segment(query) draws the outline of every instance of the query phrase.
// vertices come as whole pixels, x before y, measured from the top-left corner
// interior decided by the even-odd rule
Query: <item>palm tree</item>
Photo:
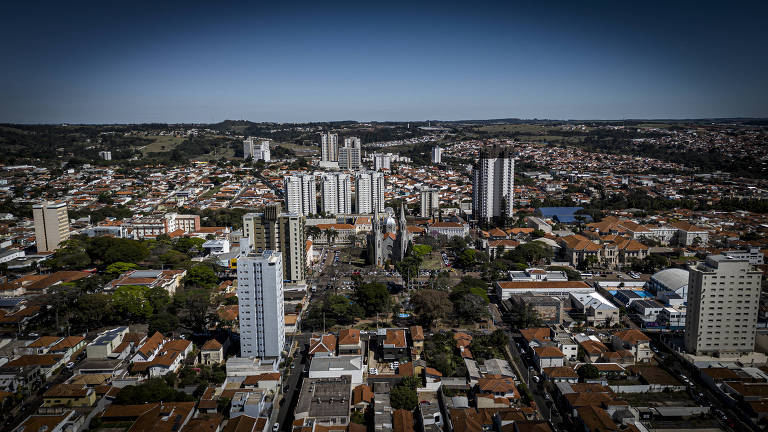
[[[335,243],[336,238],[338,237],[338,233],[335,229],[331,228],[330,228],[327,233],[328,238],[329,240],[329,244],[334,243]]]
[[[321,231],[319,227],[312,225],[311,225],[307,227],[306,228],[305,232],[308,237],[312,237],[313,240],[318,238],[321,234]]]

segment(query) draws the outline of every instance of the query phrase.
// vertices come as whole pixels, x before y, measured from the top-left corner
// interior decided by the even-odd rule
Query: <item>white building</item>
[[[689,268],[689,275],[685,339],[686,350],[692,354],[703,355],[748,353],[754,351],[760,297],[762,272],[752,267],[747,259],[738,259],[720,255],[711,255],[703,262]]]
[[[338,148],[338,161],[340,169],[358,170],[361,166],[361,140],[357,137],[349,137],[344,139],[344,147]]]
[[[420,217],[431,217],[433,214],[433,212],[439,209],[439,192],[437,189],[426,187],[422,187],[420,190]]]
[[[505,215],[510,218],[513,214],[514,202],[514,171],[515,161],[508,149],[501,149],[495,148],[490,151],[482,151],[479,159],[473,168],[473,217],[477,220],[487,221],[493,218]]]
[[[373,161],[374,169],[376,171],[387,170],[391,170],[391,154],[372,154],[371,157]]]
[[[112,160],[112,156],[111,151],[100,151],[98,154],[101,159],[108,161]]]
[[[442,151],[441,147],[435,145],[432,149],[432,155],[431,159],[433,164],[441,164],[442,156]]]
[[[69,239],[70,235],[70,227],[66,202],[42,202],[32,206],[34,223],[36,242],[38,252],[42,252],[55,251],[61,243]]]
[[[356,213],[361,214],[368,214],[373,213],[375,208],[379,212],[384,212],[385,204],[385,179],[383,173],[379,172],[364,171],[356,174],[355,180],[356,200]]]
[[[282,256],[279,252],[267,250],[259,253],[249,251],[239,257],[237,266],[238,280],[239,320],[241,348],[241,357],[266,357],[273,358],[280,357],[285,341],[283,278]]]
[[[759,247],[750,247],[746,250],[739,250],[725,251],[722,253],[723,255],[739,259],[744,259],[748,260],[750,264],[755,265],[762,265],[764,262],[764,257]]]
[[[549,271],[538,268],[529,268],[523,271],[509,271],[508,273],[511,281],[568,281],[567,274],[563,271]]]
[[[321,161],[326,162],[338,162],[338,135],[330,133],[322,133],[321,136]]]
[[[284,181],[284,188],[287,212],[303,215],[307,216],[317,214],[317,206],[315,178],[313,174],[302,174],[300,175],[285,176]]]
[[[427,225],[427,232],[431,235],[435,236],[440,235],[444,235],[450,238],[455,236],[466,237],[469,233],[469,225],[465,223],[455,222],[442,222],[438,221]]]
[[[326,173],[322,175],[321,192],[321,204],[323,213],[327,215],[352,214],[351,196],[352,198],[351,187],[351,179],[349,174],[343,173]]]
[[[253,161],[262,160],[268,163],[271,159],[270,148],[270,140],[262,140],[252,137],[250,137],[243,141],[244,151],[244,160],[250,157]]]

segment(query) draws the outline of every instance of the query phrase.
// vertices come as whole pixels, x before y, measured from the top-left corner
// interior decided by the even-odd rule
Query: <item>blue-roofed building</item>
[[[582,221],[586,223],[593,221],[590,215],[584,214],[577,215],[578,211],[583,210],[584,207],[576,206],[574,207],[542,207],[535,209],[536,216],[546,219],[550,219],[559,223],[568,224],[579,223],[579,218],[583,218]]]

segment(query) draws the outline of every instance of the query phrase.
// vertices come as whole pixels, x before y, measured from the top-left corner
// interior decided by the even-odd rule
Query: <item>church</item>
[[[382,220],[375,209],[372,225],[372,229],[367,239],[368,257],[369,264],[379,267],[383,267],[388,261],[396,262],[402,260],[406,255],[410,244],[412,240],[412,234],[408,231],[407,226],[405,212],[405,207],[403,204],[400,209],[400,215],[399,219],[396,223],[390,215],[382,227]]]

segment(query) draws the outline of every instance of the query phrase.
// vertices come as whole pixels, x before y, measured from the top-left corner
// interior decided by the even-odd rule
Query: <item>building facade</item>
[[[300,175],[285,176],[284,181],[284,187],[286,206],[288,212],[307,216],[317,214],[316,184],[314,175],[310,174],[302,174]]]
[[[473,216],[475,220],[486,221],[502,216],[512,217],[514,207],[514,173],[515,161],[509,149],[494,148],[489,151],[482,151],[479,159],[473,168]]]
[[[369,214],[374,212],[374,209],[379,212],[383,212],[385,204],[385,181],[383,173],[379,172],[364,171],[356,174],[355,180],[356,202],[356,212],[360,214]]]
[[[376,171],[387,170],[391,170],[391,156],[388,154],[372,154],[371,157],[373,161],[374,169]]]
[[[239,318],[241,349],[241,357],[248,357],[275,358],[280,357],[285,341],[284,305],[282,264],[281,253],[274,251],[266,250],[262,252],[245,252],[238,258],[238,284]]]
[[[266,162],[271,161],[270,144],[270,140],[261,140],[254,137],[250,137],[243,141],[244,159],[248,159],[250,157],[253,161],[262,160]]]
[[[689,268],[689,277],[687,299],[685,346],[689,353],[697,355],[733,354],[753,352],[755,346],[756,328],[759,306],[762,272],[754,268],[747,259],[740,259],[719,255],[711,255],[703,262]]]
[[[321,136],[321,161],[326,162],[338,162],[338,135],[331,133],[322,133]]]
[[[66,202],[43,202],[33,205],[33,215],[36,241],[38,252],[47,252],[56,250],[61,243],[69,239],[70,235],[70,227]]]
[[[361,166],[361,140],[357,137],[349,137],[344,139],[344,147],[338,148],[338,160],[340,169],[358,170]]]
[[[282,253],[283,275],[287,281],[294,283],[304,283],[306,266],[305,239],[305,216],[293,213],[282,213],[279,204],[274,204],[266,207],[262,213],[250,213],[243,216],[243,236],[248,239],[247,242],[254,251],[274,250]]]
[[[432,149],[432,155],[431,159],[433,164],[441,164],[442,158],[442,151],[441,147],[435,145]]]
[[[435,211],[439,209],[439,193],[437,189],[426,187],[422,187],[420,190],[420,217],[431,217]]]
[[[349,174],[343,173],[326,173],[322,175],[321,192],[321,204],[323,213],[327,215],[352,214],[351,196],[351,179]]]

